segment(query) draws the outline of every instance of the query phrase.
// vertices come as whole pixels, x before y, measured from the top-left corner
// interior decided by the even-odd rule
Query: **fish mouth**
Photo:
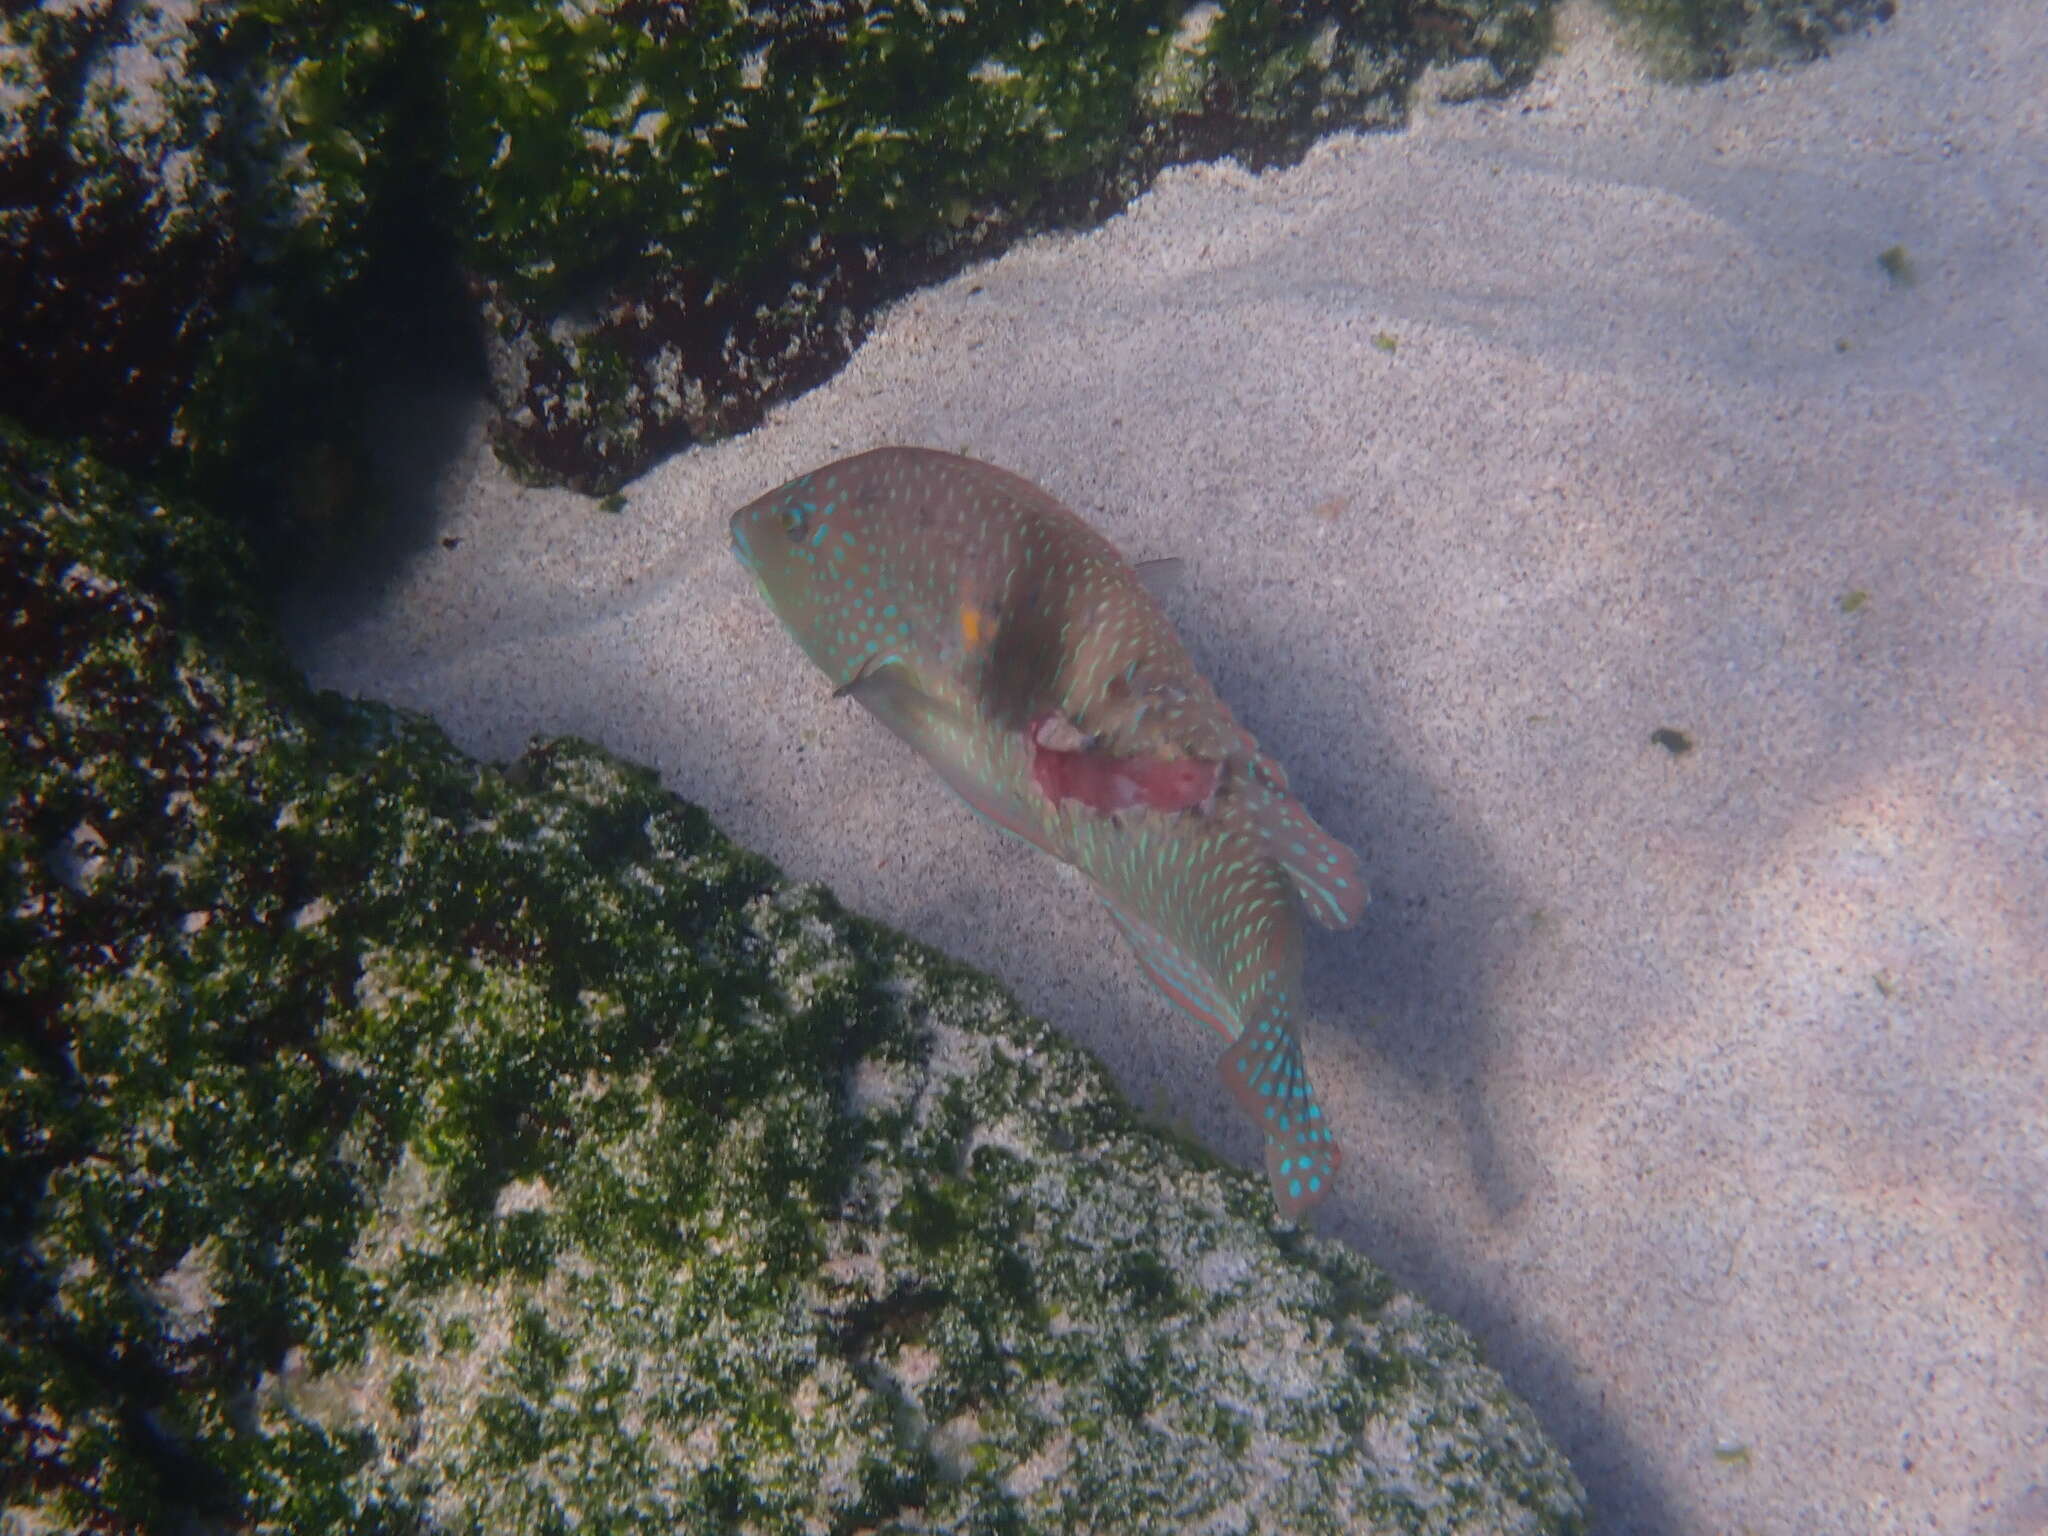
[[[729,523],[729,532],[733,552],[741,564],[750,570],[756,569],[756,559],[747,539],[743,524],[747,513],[743,510],[734,514]]]

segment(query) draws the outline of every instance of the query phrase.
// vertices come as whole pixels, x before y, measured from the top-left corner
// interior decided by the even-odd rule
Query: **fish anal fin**
[[[1124,936],[1145,975],[1174,1005],[1228,1037],[1237,1030],[1235,1013],[1204,969],[1157,929],[1111,898],[1107,893],[1098,891],[1107,910]]]

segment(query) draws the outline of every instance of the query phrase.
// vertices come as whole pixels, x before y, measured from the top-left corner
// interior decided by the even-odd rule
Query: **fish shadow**
[[[1357,927],[1333,936],[1309,926],[1305,980],[1312,1032],[1331,1032],[1371,1052],[1376,1069],[1399,1077],[1403,1095],[1446,1107],[1461,1139],[1463,1155],[1494,1217],[1507,1216],[1527,1192],[1512,1157],[1506,1154],[1484,1086],[1497,1035],[1487,1013],[1486,978],[1495,970],[1498,947],[1514,941],[1499,919],[1514,907],[1482,847],[1463,827],[1435,786],[1391,745],[1398,738],[1357,678],[1259,661],[1296,650],[1269,615],[1277,608],[1247,596],[1243,605],[1219,605],[1245,617],[1225,647],[1214,633],[1216,606],[1204,622],[1189,601],[1174,604],[1184,640],[1241,720],[1288,771],[1293,791],[1326,830],[1358,851],[1373,897]]]
[[[1373,898],[1357,927],[1336,935],[1310,928],[1304,974],[1311,1071],[1320,1036],[1424,1106],[1437,1105],[1491,1217],[1504,1222],[1526,1200],[1535,1172],[1496,1110],[1488,1083],[1504,1042],[1490,987],[1512,950],[1529,936],[1516,892],[1440,785],[1399,748],[1403,729],[1374,696],[1372,680],[1338,658],[1319,667],[1284,617],[1299,601],[1268,601],[1249,587],[1233,592],[1173,595],[1166,604],[1191,652],[1249,730],[1286,766],[1294,792],[1326,830],[1358,851]],[[1518,1395],[1534,1406],[1586,1485],[1592,1509],[1627,1510],[1645,1531],[1677,1528],[1672,1499],[1595,1381],[1584,1380],[1568,1348],[1511,1306],[1511,1296],[1444,1247],[1429,1225],[1406,1217],[1376,1175],[1371,1126],[1351,1126],[1343,1188],[1315,1224],[1383,1264],[1404,1285],[1469,1328]],[[1257,1151],[1250,1135],[1230,1153],[1245,1162]]]

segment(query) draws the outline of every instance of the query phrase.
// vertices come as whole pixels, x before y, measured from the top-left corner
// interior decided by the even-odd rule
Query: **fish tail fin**
[[[1280,1214],[1286,1219],[1296,1220],[1326,1197],[1334,1185],[1341,1155],[1334,1143],[1328,1143],[1317,1151],[1304,1155],[1270,1136],[1265,1143],[1266,1170]]]
[[[1241,1106],[1259,1122],[1266,1135],[1266,1168],[1281,1213],[1291,1219],[1329,1195],[1342,1155],[1330,1134],[1317,1098],[1301,1061],[1299,1047],[1278,1008],[1270,1007],[1261,1010],[1218,1059],[1219,1074]]]

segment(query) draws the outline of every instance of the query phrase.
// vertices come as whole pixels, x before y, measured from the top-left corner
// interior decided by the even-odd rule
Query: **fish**
[[[1335,930],[1357,923],[1369,899],[1356,854],[1322,829],[1291,792],[1287,776],[1201,675],[1143,576],[1096,528],[1026,478],[965,456],[919,447],[881,447],[814,469],[747,503],[729,518],[732,549],[774,614],[839,696],[855,700],[922,757],[978,815],[1086,875],[1149,978],[1174,1004],[1224,1037],[1215,1067],[1234,1100],[1261,1126],[1268,1179],[1282,1216],[1295,1219],[1331,1194],[1342,1159],[1304,1065],[1295,1027],[1301,998],[1302,915]]]

